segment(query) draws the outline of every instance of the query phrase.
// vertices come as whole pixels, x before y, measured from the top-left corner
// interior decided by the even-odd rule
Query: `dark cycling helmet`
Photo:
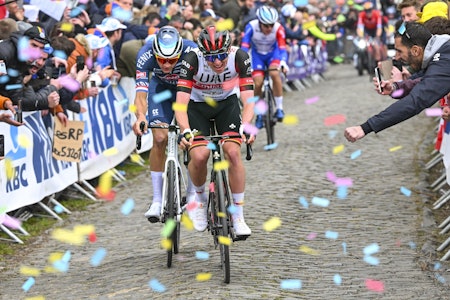
[[[256,12],[257,17],[260,23],[269,25],[273,24],[277,21],[278,21],[279,16],[277,11],[275,8],[267,6],[263,6],[259,8],[258,8]]]
[[[182,51],[183,47],[183,41],[177,30],[171,26],[165,26],[160,28],[158,32],[153,41],[153,53],[158,56],[164,58],[172,58],[180,55]]]
[[[202,30],[198,38],[197,43],[200,51],[205,55],[211,55],[216,54],[223,53],[228,51],[231,45],[231,37],[229,31],[216,31],[216,28],[213,26],[209,26]]]

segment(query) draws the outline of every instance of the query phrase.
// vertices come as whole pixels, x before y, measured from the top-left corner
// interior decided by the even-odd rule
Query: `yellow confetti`
[[[281,220],[279,217],[273,217],[271,218],[263,224],[263,228],[264,230],[269,232],[274,230],[281,226],[282,221]]]
[[[229,162],[226,160],[222,160],[224,161],[214,163],[213,169],[215,170],[213,171],[227,170],[229,167]]]
[[[111,190],[112,186],[112,178],[113,172],[110,170],[101,175],[99,179],[99,183],[98,188],[100,193],[104,195],[104,194],[108,194]]]
[[[24,266],[20,266],[20,274],[27,276],[31,276],[35,277],[40,275],[41,271],[37,268]]]
[[[335,146],[333,149],[333,154],[337,154],[343,151],[345,147],[342,143],[341,145]]]
[[[75,225],[73,231],[75,234],[84,235],[88,235],[94,232],[95,232],[95,226],[93,225]]]
[[[21,133],[18,137],[18,143],[20,147],[25,148],[30,148],[32,144],[30,140],[26,135],[22,134]]]
[[[187,104],[183,104],[175,102],[172,105],[172,109],[175,111],[181,111],[186,112],[187,110]]]
[[[298,117],[295,115],[285,115],[285,117],[283,119],[283,123],[287,125],[295,125],[299,123]]]
[[[51,236],[55,239],[62,242],[75,245],[80,245],[84,244],[86,240],[84,236],[79,234],[76,234],[72,231],[65,229],[63,229],[59,228],[61,229],[56,229],[52,232]]]
[[[6,176],[8,180],[12,180],[14,177],[14,172],[15,172],[12,161],[10,158],[6,158],[5,161],[5,166]]]
[[[58,269],[57,269],[52,266],[47,266],[44,268],[44,272],[47,273],[57,273],[59,272]]]
[[[130,160],[135,163],[139,163],[141,160],[141,156],[138,154],[135,153],[130,155]]]
[[[231,245],[231,239],[228,237],[223,236],[219,236],[218,238],[218,242],[221,244],[228,246]]]
[[[389,149],[390,152],[394,152],[399,150],[402,149],[402,146],[396,146]]]
[[[167,239],[165,238],[161,240],[161,244],[162,248],[164,248],[166,250],[170,250],[172,247],[172,241],[169,239]]]
[[[116,147],[112,147],[108,149],[107,148],[104,152],[103,150],[103,155],[108,156],[112,156],[118,154],[118,149]]]
[[[136,105],[132,104],[130,104],[129,107],[129,111],[132,113],[136,113],[137,109]]]
[[[25,298],[25,300],[45,300],[45,297],[41,295],[38,296],[28,297]]]
[[[74,28],[74,25],[70,23],[66,22],[65,21],[62,25],[61,23],[60,29],[61,31],[68,32],[72,32]]]
[[[48,258],[48,262],[51,264],[52,264],[57,261],[61,260],[64,254],[63,252],[54,252],[50,254]]]
[[[192,220],[185,214],[187,213],[183,213],[181,217],[181,222],[184,227],[188,230],[193,230],[194,228]]]
[[[230,31],[234,29],[234,23],[232,19],[228,18],[229,19],[224,19],[226,20],[216,22],[215,26],[216,26],[217,31],[221,31],[230,30]]]
[[[318,251],[311,248],[307,246],[303,245],[301,245],[299,249],[301,252],[312,255],[319,255],[319,252]]]
[[[205,97],[205,101],[208,105],[212,107],[216,107],[217,106],[217,102],[211,98],[209,97]]]
[[[226,214],[223,212],[217,212],[216,216],[217,214],[217,217],[222,218],[226,217]]]
[[[198,273],[196,276],[196,280],[200,282],[205,281],[207,281],[211,279],[212,275],[211,273]]]

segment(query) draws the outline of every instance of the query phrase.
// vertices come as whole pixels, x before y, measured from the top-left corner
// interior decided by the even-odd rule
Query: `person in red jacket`
[[[381,40],[381,38],[383,31],[383,24],[382,15],[380,11],[374,8],[372,2],[365,2],[363,6],[364,10],[360,12],[358,16],[357,31],[358,36],[362,38],[366,36],[370,36],[376,40],[374,52],[374,57],[376,61],[382,60],[384,56],[382,51],[384,46]]]

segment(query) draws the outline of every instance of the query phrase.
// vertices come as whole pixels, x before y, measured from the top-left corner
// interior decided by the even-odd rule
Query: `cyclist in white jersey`
[[[227,139],[223,146],[225,156],[231,165],[228,170],[229,176],[229,183],[232,194],[233,201],[237,209],[232,216],[233,226],[237,236],[249,236],[252,232],[245,222],[243,214],[245,179],[245,172],[240,149],[242,141],[252,144],[255,138],[252,134],[247,140],[243,132],[246,124],[250,124],[253,117],[254,103],[249,103],[248,99],[254,96],[251,62],[247,53],[237,47],[231,47],[231,38],[228,31],[216,31],[215,26],[209,26],[202,31],[197,42],[199,48],[191,51],[183,59],[177,87],[176,103],[187,106],[187,111],[176,110],[175,115],[183,134],[179,145],[185,149],[189,149],[190,159],[188,167],[191,178],[196,191],[196,198],[192,201],[197,201],[196,209],[189,211],[189,215],[193,222],[196,230],[204,231],[207,226],[206,206],[207,196],[205,189],[207,174],[207,166],[210,150],[206,147],[207,140],[193,141],[193,136],[209,135],[210,119],[215,119],[217,134],[239,134],[243,137],[239,139]],[[243,106],[242,115],[238,98],[241,99]]]
[[[255,86],[255,95],[261,97],[261,93],[264,77],[264,70],[270,70],[269,74],[273,83],[273,92],[277,108],[274,116],[281,122],[284,118],[283,103],[283,96],[282,81],[279,72],[280,66],[284,72],[288,72],[286,44],[285,35],[285,31],[283,27],[278,21],[278,13],[275,8],[267,6],[262,6],[256,12],[258,19],[253,20],[248,23],[245,28],[245,33],[242,39],[241,45],[241,49],[247,52],[251,48],[252,65],[254,70],[253,75]],[[262,115],[257,115],[255,124],[260,130],[263,126],[263,122]]]

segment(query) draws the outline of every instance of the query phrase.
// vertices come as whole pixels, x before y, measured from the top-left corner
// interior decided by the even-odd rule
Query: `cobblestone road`
[[[148,204],[151,187],[149,176],[144,174],[120,186],[115,202],[93,204],[89,212],[74,213],[69,220],[57,226],[69,229],[78,224],[95,224],[98,241],[80,246],[67,245],[49,238],[50,233],[44,234],[40,240],[28,246],[19,260],[10,262],[8,268],[2,270],[0,276],[0,299],[21,299],[41,295],[48,299],[319,299],[450,299],[450,289],[436,280],[432,273],[422,271],[417,261],[420,254],[418,235],[421,225],[421,209],[422,197],[413,192],[410,198],[400,192],[400,186],[413,190],[418,186],[423,186],[417,165],[429,159],[424,148],[432,143],[428,135],[436,122],[421,115],[377,135],[373,134],[354,144],[347,143],[342,134],[346,126],[359,124],[388,105],[393,100],[376,95],[367,77],[358,77],[351,65],[332,66],[325,75],[328,79],[302,92],[287,93],[285,99],[285,111],[298,117],[297,125],[277,125],[276,131],[279,148],[268,153],[263,150],[265,135],[264,130],[256,143],[253,160],[247,163],[246,218],[254,233],[247,241],[234,243],[231,248],[231,284],[222,284],[219,266],[219,251],[214,249],[211,234],[191,232],[182,228],[181,248],[171,269],[165,268],[166,254],[159,246],[161,224],[151,224],[142,216]],[[53,274],[44,273],[37,277],[27,294],[20,288],[27,278],[19,273],[20,264],[43,269],[51,252],[71,250],[70,266],[67,273]],[[344,200],[337,197],[336,188],[326,177],[327,170],[339,177],[351,177],[353,184]],[[378,266],[365,263],[363,248],[376,242],[381,249],[372,256],[380,260]],[[92,267],[88,261],[98,247],[104,247],[107,251],[106,257],[98,267]],[[121,215],[120,206],[127,197],[132,197],[138,202],[133,212],[127,216]],[[324,125],[325,117],[342,113],[347,118],[346,123],[328,127]],[[273,217],[279,217],[283,225],[271,232],[263,231],[263,223]],[[300,279],[303,287],[298,290],[281,289],[280,284],[288,279]],[[378,281],[384,284],[383,292],[373,292],[366,287],[366,280]],[[153,277],[166,287],[165,293],[155,292],[147,285]],[[331,200],[328,207],[313,206],[311,201],[314,196]],[[202,282],[196,281],[196,274],[211,271],[211,280]],[[211,255],[208,260],[196,260],[196,251],[206,251]],[[318,251],[318,255],[307,254],[299,250],[302,245]],[[342,152],[333,155],[333,148],[342,144],[346,147]],[[309,202],[309,208],[304,207],[298,202],[301,195]],[[339,233],[336,240],[324,236],[327,231]],[[320,99],[316,102],[307,106],[305,100],[316,96]],[[361,156],[350,160],[351,153],[361,149]],[[337,286],[333,280],[337,273],[343,282]],[[394,153],[388,150],[396,146],[403,147]]]

